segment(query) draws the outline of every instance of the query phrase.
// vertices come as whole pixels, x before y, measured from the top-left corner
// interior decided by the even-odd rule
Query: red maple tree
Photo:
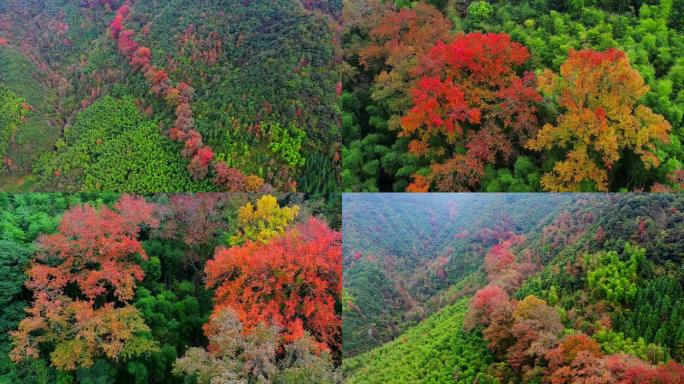
[[[341,296],[341,234],[329,228],[326,223],[311,217],[307,222],[299,224],[264,245],[250,241],[240,246],[217,249],[214,258],[207,263],[205,270],[207,277],[207,286],[215,290],[215,314],[227,307],[235,311],[248,332],[260,323],[274,324],[282,328],[285,342],[297,340],[307,331],[320,343],[321,348],[341,349],[341,320],[334,308]]]

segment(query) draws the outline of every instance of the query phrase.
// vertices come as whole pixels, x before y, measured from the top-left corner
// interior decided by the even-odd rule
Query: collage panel
[[[341,10],[339,1],[147,0],[1,0],[0,5],[0,158],[0,191],[13,192],[118,192],[141,193],[168,192],[287,192],[325,193],[338,192],[341,142],[334,41]]]
[[[680,0],[579,0],[565,1],[531,0],[500,1],[490,0],[347,0],[343,9],[342,123],[343,153],[342,187],[347,192],[564,192],[681,191],[683,182],[682,121],[684,114],[684,3]]]
[[[678,383],[684,382],[684,266],[682,258],[684,242],[684,196],[680,194],[373,194],[343,194],[343,370],[347,384],[436,383]]]
[[[300,195],[259,195],[213,193],[133,195],[110,193],[2,193],[0,201],[0,383],[192,383],[203,384],[226,383],[341,384],[341,235],[338,203],[305,199]]]

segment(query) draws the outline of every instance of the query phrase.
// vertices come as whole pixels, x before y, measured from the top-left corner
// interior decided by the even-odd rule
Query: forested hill
[[[675,194],[597,195],[575,194],[554,198],[557,209],[549,210],[540,195],[540,205],[525,205],[523,200],[499,207],[499,212],[543,211],[534,222],[483,247],[482,254],[461,258],[470,268],[458,278],[448,279],[450,298],[439,302],[441,309],[416,325],[416,318],[408,314],[413,309],[399,299],[396,284],[385,276],[393,276],[397,268],[386,263],[380,268],[368,261],[368,267],[345,266],[344,284],[344,353],[357,355],[343,361],[348,383],[490,383],[521,382],[586,383],[681,383],[684,376],[684,330],[684,270],[683,266],[684,197]],[[421,254],[425,262],[412,269],[414,274],[402,274],[403,285],[409,287],[418,282],[413,277],[428,275],[430,260],[440,260],[439,254]],[[423,201],[421,207],[410,213],[412,218],[441,205]],[[433,282],[440,280],[440,271],[423,280]],[[399,257],[395,257],[394,265],[408,265]],[[432,285],[420,282],[420,286],[436,292]],[[390,238],[395,230],[379,230]],[[391,342],[367,351],[392,337]],[[345,264],[350,265],[349,255],[345,255]],[[345,252],[350,251],[345,239]]]
[[[545,219],[576,200],[577,196],[560,194],[469,194],[461,195],[433,194],[429,196],[406,194],[345,194],[343,198],[343,246],[344,292],[351,297],[354,309],[344,313],[345,353],[350,356],[392,339],[407,327],[447,303],[453,302],[460,294],[449,287],[456,283],[463,285],[466,290],[479,280],[478,275],[473,273],[480,267],[488,248],[509,236],[528,232]]]
[[[0,121],[6,122],[0,132],[0,154],[4,159],[0,180],[1,189],[79,190],[176,191],[206,190],[251,191],[273,188],[284,191],[328,192],[337,190],[340,144],[334,43],[341,12],[340,1],[144,0],[11,0],[0,3]]]

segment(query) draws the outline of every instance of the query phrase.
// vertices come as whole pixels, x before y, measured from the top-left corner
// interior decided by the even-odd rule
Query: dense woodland
[[[407,195],[353,194],[343,197],[343,371],[348,383],[659,383],[684,383],[684,270],[682,266],[684,197],[677,194],[458,194]]]
[[[661,191],[682,189],[682,118],[684,111],[684,2],[677,0],[510,0],[429,0],[413,1],[347,0],[343,8],[342,62],[340,69],[342,84],[343,187],[347,191],[502,191],[519,192],[542,191]]]
[[[194,383],[340,383],[341,335],[341,244],[339,204],[333,201],[305,200],[298,194],[283,196],[209,193],[174,195],[158,194],[145,197],[108,193],[52,194],[30,193],[26,194],[0,194],[0,344],[0,383]]]
[[[336,44],[342,4],[330,1],[152,0],[11,0],[0,3],[0,156],[3,160],[0,176],[0,190],[159,192],[217,191],[241,192],[298,191],[317,193],[338,191],[341,152],[339,93]]]

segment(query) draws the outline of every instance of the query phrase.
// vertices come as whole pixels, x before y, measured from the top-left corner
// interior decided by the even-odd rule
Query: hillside
[[[272,2],[246,2],[239,0],[168,1],[74,0],[25,1],[11,0],[0,6],[0,84],[6,86],[29,107],[17,127],[0,136],[9,143],[0,145],[5,162],[0,177],[0,186],[5,189],[79,191],[131,190],[139,192],[224,190],[238,192],[275,189],[285,191],[295,190],[313,193],[338,191],[339,109],[337,105],[334,36],[341,9],[341,3],[291,0]],[[102,129],[97,110],[111,99],[132,101],[149,123],[151,131],[134,138],[120,129]],[[144,157],[143,151],[160,157],[155,165],[143,170],[122,160],[128,157]],[[112,169],[118,176],[97,186],[87,180],[97,177],[100,168]],[[122,147],[121,142],[135,141],[135,148]],[[101,164],[94,169],[88,167],[95,162]]]
[[[553,211],[547,210],[524,229],[491,245],[473,262],[472,273],[449,282],[453,301],[442,302],[443,308],[418,323],[408,315],[409,307],[395,305],[389,300],[374,302],[358,292],[367,292],[371,299],[379,295],[380,280],[360,279],[354,269],[344,267],[344,344],[354,357],[344,359],[344,372],[350,382],[425,383],[473,382],[475,376],[480,383],[536,382],[571,383],[671,383],[684,381],[684,317],[684,295],[681,244],[683,197],[673,194],[585,195],[564,195],[566,200]],[[367,341],[364,333],[348,326],[361,327],[354,321],[358,317],[373,323],[378,333],[394,340],[357,355],[380,340]],[[423,371],[407,364],[413,361],[436,362],[431,370]],[[422,208],[411,213],[411,217],[440,205],[424,199]],[[369,302],[393,314],[392,323],[385,321]],[[516,204],[499,208],[504,212],[520,210]],[[438,258],[438,254],[423,254],[424,259]],[[381,233],[392,236],[392,229],[381,229]],[[454,200],[464,199],[463,195],[453,195]]]
[[[461,299],[457,303],[445,308],[402,334],[395,340],[369,352],[344,360],[343,367],[348,383],[367,383],[371,384],[390,383],[438,383],[451,382],[467,384],[472,383],[479,372],[485,370],[491,360],[483,342],[480,338],[462,331],[462,325],[468,310],[467,299]]]
[[[344,315],[345,356],[351,356],[393,339],[410,325],[424,318],[444,305],[451,303],[464,294],[452,289],[453,284],[459,283],[465,286],[464,291],[473,290],[482,280],[482,275],[474,273],[480,266],[487,249],[504,237],[529,231],[533,225],[575,199],[571,196],[522,194],[518,195],[431,195],[426,206],[426,196],[370,194],[345,194],[343,198],[343,235],[345,247],[343,252],[344,290],[351,299],[354,310],[347,311]]]

